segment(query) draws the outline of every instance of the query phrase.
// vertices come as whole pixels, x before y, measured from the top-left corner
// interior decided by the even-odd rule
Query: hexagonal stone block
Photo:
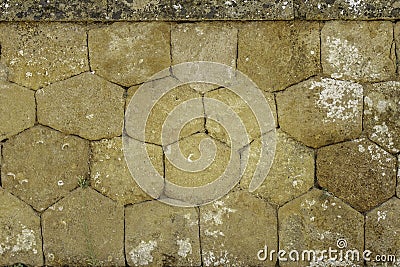
[[[122,22],[89,31],[89,47],[91,68],[101,76],[113,82],[126,86],[130,86],[144,82],[154,74],[170,66],[170,25],[166,23],[125,23]]]
[[[282,90],[291,85],[299,82],[318,73],[320,68],[319,61],[320,42],[319,41],[319,24],[312,22],[256,22],[245,24],[240,28],[239,33],[238,69],[247,75],[258,85],[260,89],[267,91],[275,91]]]
[[[201,266],[198,218],[198,212],[193,208],[183,208],[170,206],[158,201],[151,201],[127,207],[125,211],[125,238],[126,258],[129,266]]]
[[[260,266],[261,262],[257,259],[257,252],[266,246],[270,249],[277,250],[277,221],[275,209],[267,203],[243,191],[237,191],[231,193],[220,200],[214,202],[200,208],[200,233],[202,244],[202,256],[204,266]],[[275,261],[267,261],[262,266],[275,266]]]
[[[369,85],[366,88],[366,92],[364,101],[365,105],[364,114],[364,127],[370,139],[383,147],[392,153],[396,153],[400,152],[400,82],[390,81],[391,82],[386,82]]]
[[[110,199],[103,196],[99,193],[89,188],[85,189],[79,188],[68,196],[49,208],[43,213],[42,220],[45,263],[52,266],[85,266],[89,265],[96,266],[120,266],[124,265],[123,241],[124,239],[124,214],[123,207],[118,205]]]
[[[4,190],[0,188],[0,261],[0,265],[4,266],[8,265],[12,265],[16,263],[22,263],[33,266],[42,266],[43,264],[42,244],[40,224],[40,218],[28,205]]]
[[[35,103],[34,92],[14,84],[9,83],[4,81],[0,81],[0,114],[2,114],[0,121],[0,141],[10,137],[34,125],[35,121],[36,113]]]
[[[352,141],[325,147],[318,150],[317,155],[317,176],[320,186],[327,189],[359,211],[366,211],[382,203],[393,196],[396,189],[396,161],[395,157],[368,140],[362,139]]]
[[[398,256],[400,251],[400,233],[397,231],[400,227],[400,200],[397,198],[392,198],[380,206],[368,212],[366,216],[365,233],[365,248],[373,253],[370,257],[373,260],[371,266],[385,266],[378,262],[373,261],[377,255],[394,255]],[[390,264],[390,260],[387,262]]]
[[[123,152],[123,147],[121,137],[110,139],[104,139],[100,141],[91,142],[91,150],[92,154],[91,159],[91,186],[106,196],[107,196],[121,204],[135,203],[150,199],[151,199],[136,183],[128,169]],[[152,161],[155,167],[163,177],[163,154],[162,147],[149,144],[147,146],[147,150]]]
[[[388,79],[394,76],[396,71],[395,54],[393,43],[393,27],[391,22],[378,21],[368,22],[330,21],[325,24],[321,33],[321,55],[323,71],[327,74],[336,79],[344,79],[362,81],[378,81]]]
[[[326,145],[350,139],[356,138],[361,134],[362,130],[363,87],[359,84],[345,81],[341,81],[328,78],[313,78],[293,86],[282,92],[278,93],[276,97],[279,117],[279,124],[283,130],[304,144],[315,148]]]
[[[12,81],[35,90],[39,88],[54,82],[59,81],[88,70],[88,66],[86,36],[85,28],[79,24],[63,23],[16,23],[14,24],[2,24],[0,27],[0,42],[2,45],[2,54],[1,61],[9,68],[9,74],[8,78]]]
[[[293,139],[282,131],[277,131],[277,144],[273,164],[263,183],[254,193],[258,196],[265,198],[276,204],[281,205],[306,192],[314,185],[314,151],[298,142]],[[254,172],[258,164],[263,164],[262,162],[258,162],[261,144],[261,139],[257,139],[250,144],[246,153],[249,153],[249,162],[240,182],[240,186],[245,190],[248,188]]]
[[[259,125],[257,120],[253,112],[251,105],[247,105],[245,101],[239,96],[232,91],[226,88],[222,88],[205,93],[204,97],[219,101],[223,103],[227,106],[231,108],[241,119],[246,129],[248,135],[249,141],[253,140],[260,137],[261,133]],[[204,105],[206,120],[205,126],[208,133],[213,137],[229,145],[230,145],[230,140],[229,135],[235,133],[230,133],[228,134],[224,128],[219,122],[214,120],[207,117],[207,113],[211,110],[206,101]],[[259,103],[252,103],[253,106],[261,105],[268,103],[273,114],[276,125],[277,123],[277,119],[275,101],[273,93],[262,92],[265,98],[263,99],[259,99]]]
[[[216,147],[216,155],[210,160],[211,164],[206,167],[206,168],[193,172],[178,165],[175,157],[169,158],[169,155],[174,155],[170,152],[174,149],[180,149],[183,156],[189,163],[201,159],[201,160],[210,159],[213,155],[209,150],[204,150],[202,155],[200,148],[200,143],[206,139],[210,139],[210,136],[204,133],[198,133],[200,134],[195,134],[180,140],[179,143],[172,146],[167,146],[165,149],[166,158],[165,159],[165,179],[177,185],[185,187],[197,187],[205,185],[212,182],[220,177],[224,172],[230,159],[231,150],[228,146],[216,140],[213,140]],[[239,166],[236,167],[239,171]]]
[[[93,140],[115,137],[121,135],[124,115],[124,89],[90,73],[85,73],[78,76],[51,85],[36,92],[38,119],[39,123],[46,125],[69,134],[76,134],[86,139]]]
[[[38,211],[44,210],[59,199],[64,196],[77,186],[78,178],[87,176],[89,170],[88,166],[89,154],[89,143],[75,136],[69,136],[54,130],[41,126],[35,126],[12,138],[5,143],[3,147],[3,158],[1,171],[3,187],[31,205]]]
[[[287,253],[282,256],[287,259],[279,261],[281,266],[299,266],[299,263],[305,263],[300,266],[306,266],[305,262],[309,262],[311,266],[351,266],[362,265],[362,254],[364,243],[364,235],[363,231],[364,219],[362,215],[339,199],[321,190],[314,189],[306,194],[286,204],[278,210],[279,226],[279,248]],[[347,262],[344,258],[340,259],[338,251],[342,250],[345,256],[347,249],[356,250],[360,251],[360,261],[350,259]],[[324,257],[317,251],[327,250],[330,248],[337,251],[329,256],[326,251]],[[289,253],[294,250],[300,253],[298,256],[294,253]],[[304,253],[302,252],[312,250],[316,253]],[[329,257],[337,256],[335,260],[329,260]]]
[[[143,116],[148,116],[147,119],[145,129],[145,140],[140,140],[159,145],[170,145],[166,143],[162,144],[162,132],[164,128],[164,123],[173,110],[180,105],[185,105],[185,102],[195,99],[198,99],[202,96],[188,85],[182,85],[172,89],[162,96],[154,106],[149,114],[143,114]],[[204,118],[198,118],[192,120],[186,124],[177,125],[173,125],[173,130],[179,132],[179,138],[184,138],[198,132],[205,132],[204,124],[205,124]],[[133,96],[141,87],[133,86],[128,91],[127,106],[129,104]],[[204,111],[203,105],[201,105],[200,109]]]

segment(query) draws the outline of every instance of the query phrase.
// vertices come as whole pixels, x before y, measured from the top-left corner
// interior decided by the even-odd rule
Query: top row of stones
[[[363,20],[376,19],[400,19],[400,0],[275,0],[190,0],[186,1],[172,0],[63,0],[56,1],[44,0],[2,0],[0,4],[0,21],[107,21],[130,20],[135,21],[152,20],[179,21],[204,20],[290,20],[296,18],[314,20],[349,19]]]

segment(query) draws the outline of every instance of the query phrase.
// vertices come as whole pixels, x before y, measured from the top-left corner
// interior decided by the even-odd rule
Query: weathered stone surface
[[[331,21],[326,23],[323,28],[321,34],[321,56],[323,72],[333,78],[338,79],[356,80],[366,82],[386,80],[394,76],[396,71],[394,43],[393,36],[393,26],[391,22],[385,22],[381,21],[367,22]]]
[[[352,141],[325,147],[320,149],[317,154],[317,176],[319,184],[323,187],[348,203],[356,209],[363,212],[369,210],[390,198],[395,194],[396,180],[396,159],[391,155],[370,141],[362,139]]]
[[[305,262],[311,262],[310,266],[355,266],[354,264],[362,265],[362,259],[359,261],[350,261],[340,260],[337,251],[341,248],[338,247],[339,241],[345,240],[347,247],[342,249],[346,254],[346,249],[357,249],[362,254],[364,243],[364,238],[363,229],[364,219],[362,215],[337,198],[326,192],[314,189],[302,196],[288,203],[279,209],[279,245],[281,249],[288,252],[283,256],[289,260],[280,262],[280,266],[306,266]],[[316,251],[327,250],[330,246],[337,253],[332,253],[332,257],[336,255],[337,259],[332,262],[327,259],[323,259],[307,260],[307,254],[305,254],[305,261],[291,261],[288,255],[290,251],[295,250],[299,252],[299,258],[301,259],[303,250],[312,250]],[[321,257],[321,252],[315,256]],[[329,258],[328,252],[324,255]],[[292,254],[293,257],[297,256]]]
[[[9,71],[9,80],[30,88],[35,90],[54,82],[59,81],[88,70],[86,38],[85,28],[81,24],[41,23],[7,23],[0,25],[0,41],[2,48],[2,53],[1,62],[7,66]]]
[[[33,266],[43,266],[42,245],[40,222],[40,218],[29,206],[17,198],[8,193],[4,190],[0,188],[0,261],[0,265],[4,266],[11,265],[18,262]]]
[[[276,204],[281,205],[306,192],[314,185],[314,151],[289,137],[288,135],[281,131],[277,131],[277,145],[273,164],[264,182],[254,193]],[[249,162],[239,185],[245,190],[248,188],[254,172],[258,164],[263,164],[263,162],[258,162],[261,143],[260,139],[257,139],[249,145]]]
[[[367,1],[331,0],[312,0],[310,1],[294,0],[295,17],[297,18],[311,20],[324,20],[339,19],[350,20],[352,19],[357,20],[380,19],[391,19],[398,18],[400,14],[400,3],[396,0],[379,0]]]
[[[277,221],[275,208],[263,201],[252,196],[248,192],[238,191],[229,194],[222,199],[200,208],[200,223],[202,246],[202,254],[204,266],[258,266],[262,263],[257,259],[257,252],[266,246],[270,249],[277,249]],[[266,262],[264,266],[275,266],[275,260]]]
[[[145,131],[145,141],[151,143],[161,145],[170,145],[162,143],[162,132],[164,125],[163,125],[167,118],[174,109],[180,105],[185,105],[185,102],[196,98],[200,98],[202,96],[188,85],[183,85],[172,89],[165,94],[153,107],[150,114],[143,114],[143,116],[148,116]],[[176,125],[175,131],[179,131],[181,129],[179,136],[182,138],[186,137],[198,132],[204,132],[204,118],[200,118],[189,121],[186,125]],[[135,86],[128,89],[128,94],[127,105],[128,105],[132,97],[140,87]]]
[[[176,24],[172,26],[171,35],[171,44],[172,64],[174,65],[185,62],[200,61],[208,61],[221,63],[236,68],[237,42],[238,29],[232,24],[220,22],[212,23],[202,23],[192,23]],[[190,84],[191,87],[201,92],[205,92],[218,87],[218,85],[202,84]]]
[[[51,85],[36,92],[38,118],[38,122],[69,134],[75,134],[90,140],[94,140],[113,137],[121,135],[124,115],[124,89],[90,73],[85,73],[78,76]]]
[[[1,61],[0,63],[0,81],[7,81],[8,77],[8,69]]]
[[[36,116],[34,92],[14,84],[9,83],[4,81],[0,81],[0,115],[1,113],[0,122],[0,141],[10,137],[34,125]]]
[[[87,189],[78,189],[45,211],[42,217],[44,248],[44,252],[46,265],[57,266],[85,266],[89,265],[96,266],[120,266],[124,265],[123,243],[124,237],[124,214],[123,207],[118,205],[111,200],[91,189]]]
[[[54,1],[43,1],[27,0],[23,1],[17,0],[4,0],[0,5],[0,20],[13,21],[42,21],[46,20],[53,21],[68,20],[66,21],[89,20],[98,20],[106,18],[107,4],[107,0],[96,0],[82,1],[76,0],[72,1],[68,0]]]
[[[225,88],[214,90],[205,94],[204,97],[214,99],[220,101],[230,107],[241,119],[245,127],[248,134],[249,141],[253,140],[261,136],[261,132],[257,120],[252,110],[252,107],[247,105],[245,101],[239,96],[230,90]],[[211,119],[207,119],[205,126],[209,134],[213,137],[229,145],[230,145],[230,141],[229,136],[225,129],[216,121]],[[276,109],[274,97],[272,93],[263,92],[265,99],[260,99],[260,103],[267,102],[269,105],[274,116],[275,124],[277,124],[276,117]],[[210,107],[207,106],[207,102],[205,102],[205,113],[207,117],[207,111]]]
[[[89,148],[88,142],[77,137],[73,136],[69,136],[42,126],[35,126],[12,138],[5,143],[3,149],[3,158],[1,171],[2,183],[3,187],[34,207],[36,210],[41,211],[48,207],[59,199],[67,194],[78,185],[78,178],[87,176],[88,172]]]
[[[365,245],[368,250],[372,251],[371,259],[374,260],[376,255],[394,255],[398,256],[400,251],[400,233],[397,232],[400,227],[400,200],[397,198],[392,198],[380,206],[372,210],[366,215],[365,236],[366,243]],[[371,266],[386,266],[381,263],[373,261]],[[391,265],[388,261],[389,266],[396,266],[395,264]]]
[[[398,184],[396,192],[397,193],[397,197],[400,197],[400,155],[398,155],[398,163],[397,178],[397,186]]]
[[[123,151],[122,141],[120,137],[109,139],[110,140],[105,139],[91,143],[91,149],[92,153],[91,162],[91,186],[96,189],[106,196],[107,196],[121,204],[138,203],[151,198],[137,185],[127,167]],[[159,173],[163,176],[163,156],[162,147],[148,144],[147,149],[153,164]]]
[[[363,88],[360,84],[326,78],[313,78],[291,87],[276,96],[280,127],[296,139],[309,146],[313,147],[317,147],[358,137],[362,131]]]
[[[230,159],[231,150],[228,146],[216,140],[212,140],[216,146],[216,154],[208,167],[198,172],[191,172],[173,164],[168,157],[171,153],[171,149],[180,149],[184,158],[191,162],[195,161],[201,158],[208,158],[213,156],[211,152],[206,150],[202,154],[199,148],[200,142],[205,139],[211,137],[204,133],[198,133],[200,134],[195,134],[180,140],[178,147],[173,147],[169,146],[165,148],[166,159],[165,160],[165,179],[175,184],[186,187],[197,187],[208,184],[217,179],[224,173]],[[238,171],[241,166],[237,166]],[[172,160],[176,160],[174,157]]]
[[[198,218],[198,212],[193,208],[183,208],[170,206],[157,201],[151,201],[127,207],[125,211],[125,240],[126,256],[127,262],[131,266],[201,266]]]
[[[202,0],[178,1],[179,0],[167,1],[141,0],[139,1],[111,1],[109,6],[110,12],[110,19],[117,20],[223,20],[231,19],[238,20],[249,20],[270,19],[285,20],[293,18],[293,5],[292,0],[280,0],[274,1],[270,0],[240,1],[208,0],[206,1]]]
[[[111,25],[89,31],[89,50],[91,67],[96,73],[110,81],[126,86],[130,86],[144,82],[154,74],[170,66],[170,25],[166,23],[115,23]]]
[[[364,114],[364,127],[370,139],[382,146],[391,153],[396,153],[400,152],[400,82],[385,82],[366,86],[367,88],[364,101],[365,105]]]
[[[209,61],[221,63],[232,67],[236,67],[237,41],[237,34],[238,30],[231,24],[218,22],[214,23],[203,23],[191,23],[177,24],[173,25],[171,32],[172,54],[172,63],[173,65],[184,62],[193,61]]]
[[[320,56],[319,26],[317,22],[257,22],[245,24],[239,29],[238,69],[248,76],[258,85],[260,89],[267,91],[275,91],[282,90],[291,85],[299,82],[318,73],[320,69],[319,60]]]

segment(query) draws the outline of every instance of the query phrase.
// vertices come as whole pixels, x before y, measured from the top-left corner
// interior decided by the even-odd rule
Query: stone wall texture
[[[59,0],[0,0],[0,266],[321,266],[400,266],[400,76],[400,0],[188,0]],[[132,176],[124,154],[124,118],[131,100],[142,86],[160,81],[167,87],[177,75],[170,66],[191,61],[210,61],[224,64],[245,74],[256,84],[271,109],[276,133],[276,148],[270,172],[258,174],[266,179],[256,190],[249,192],[252,176],[257,166],[268,163],[257,161],[264,139],[250,105],[231,90],[215,84],[192,83],[179,86],[163,95],[148,115],[142,140],[131,140],[145,146],[149,158],[157,173],[167,182],[193,188],[207,185],[224,173],[230,157],[237,156],[236,167],[241,179],[228,194],[205,205],[185,207],[167,205],[145,193]],[[210,117],[210,103],[204,99],[212,99],[224,104],[240,118],[247,133],[248,142],[240,151],[232,151],[233,141],[228,130]],[[184,125],[179,125],[180,134],[173,143],[165,145],[161,133],[166,119],[179,105],[192,100],[202,115]],[[176,145],[188,163],[195,163],[203,157],[204,139],[213,141],[216,152],[213,163],[197,172],[182,171],[168,156]],[[302,258],[311,251],[321,253],[315,258]],[[163,69],[165,76],[152,77]]]

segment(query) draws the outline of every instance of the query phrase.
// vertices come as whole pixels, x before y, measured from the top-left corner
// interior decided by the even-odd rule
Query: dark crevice
[[[42,258],[44,266],[46,266],[46,260],[44,246],[45,242],[44,241],[44,233],[43,220],[42,215],[44,214],[41,214],[40,217],[40,225],[41,233],[40,233],[42,244],[41,242],[42,252]]]
[[[87,58],[89,70],[91,73],[92,71],[90,59],[89,42],[89,33],[87,29],[86,34],[86,38]]]
[[[204,266],[203,257],[202,239],[201,236],[201,207],[196,207],[196,210],[198,214],[198,232],[199,240],[200,252],[200,256],[201,266]]]
[[[123,221],[123,225],[124,229],[123,230],[123,251],[125,263],[125,266],[129,266],[127,259],[126,248],[126,207],[124,207],[123,210],[123,214],[124,216]]]

